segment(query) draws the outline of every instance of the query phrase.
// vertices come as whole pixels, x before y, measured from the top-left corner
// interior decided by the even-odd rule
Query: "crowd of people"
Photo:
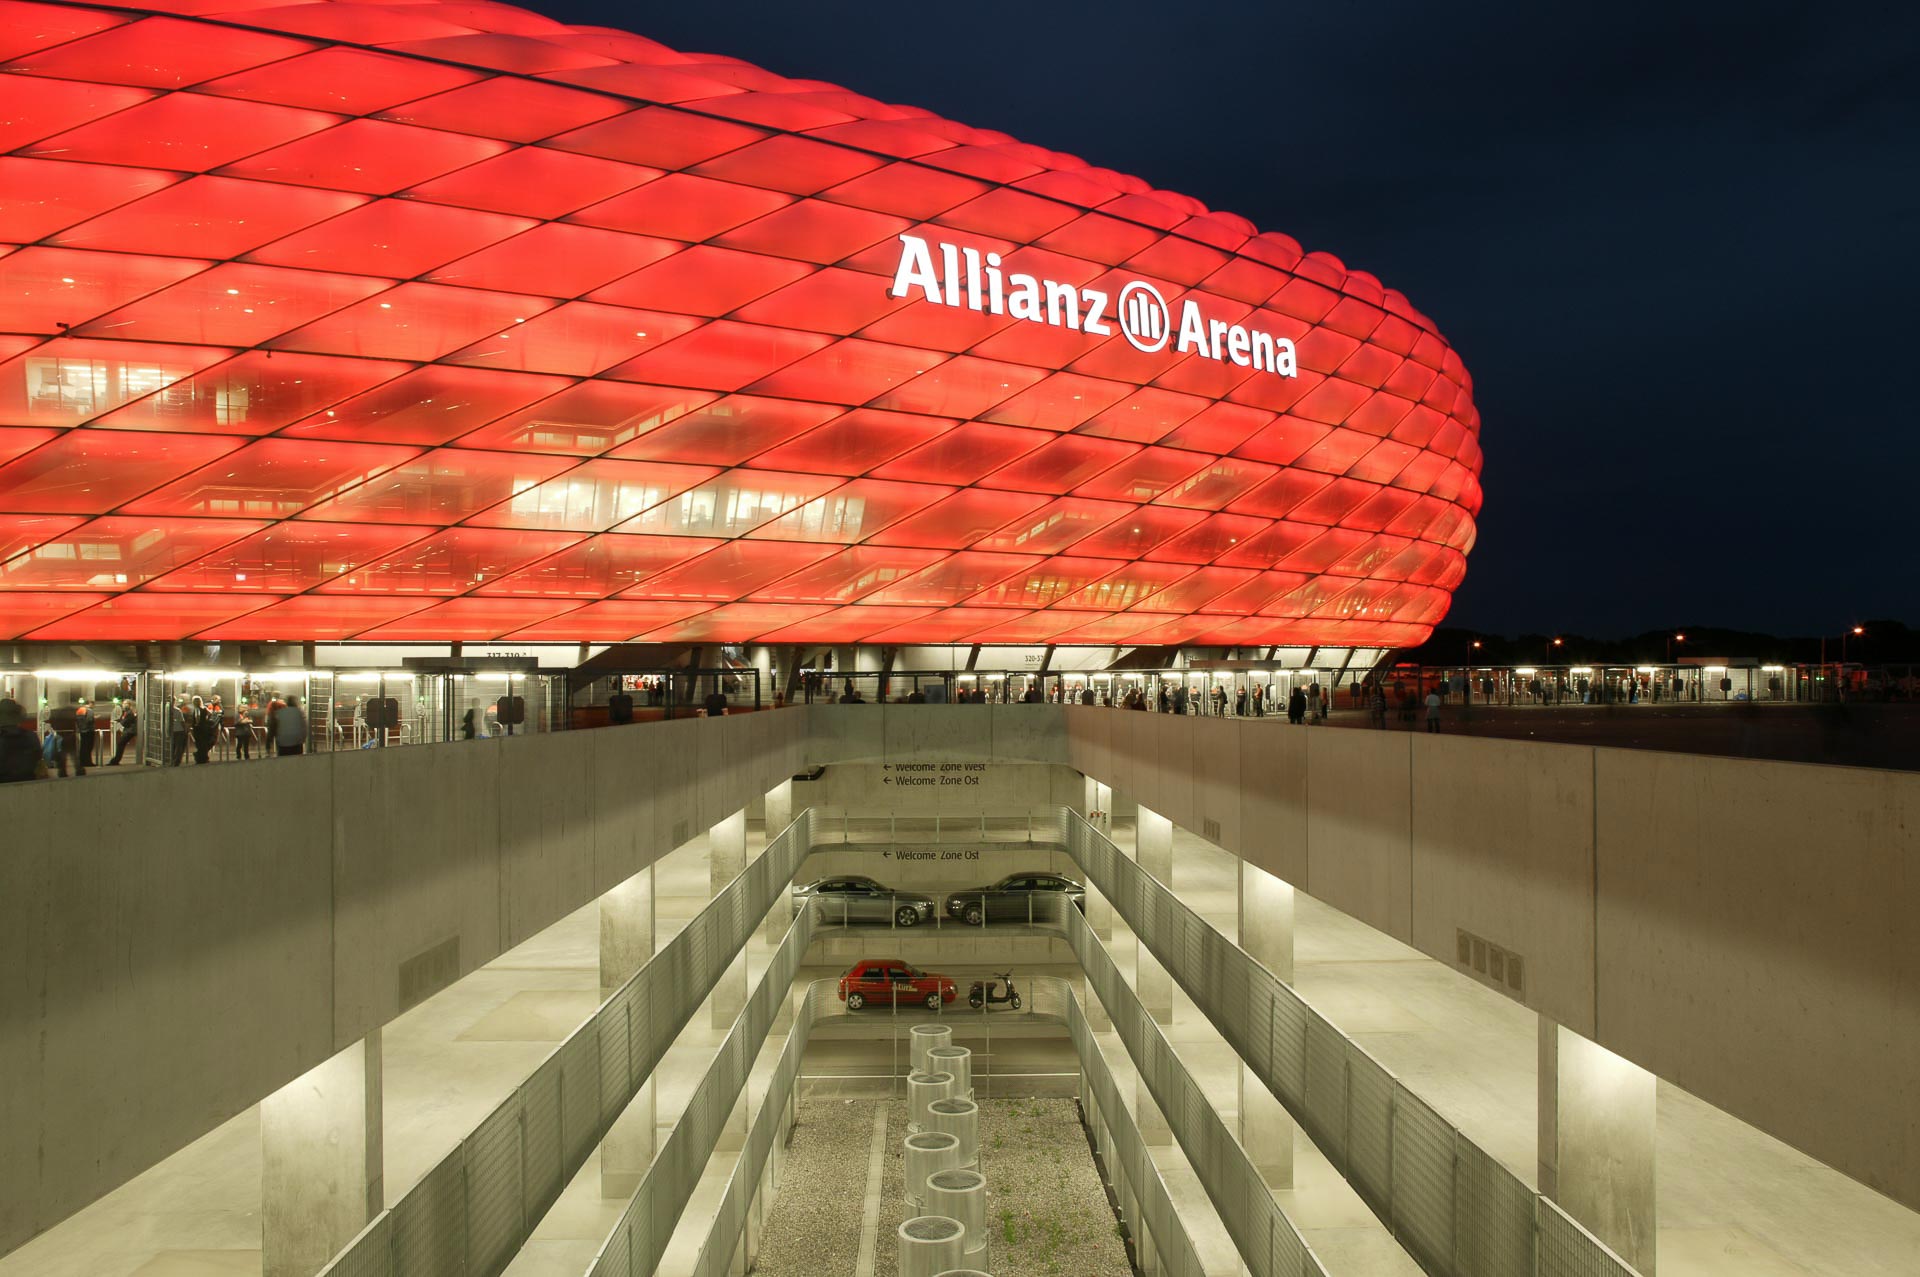
[[[102,764],[96,764],[99,718],[93,705],[84,699],[48,710],[38,736],[26,726],[25,709],[12,699],[0,699],[0,783],[51,777],[84,776],[93,766],[120,766],[141,733],[141,721],[133,699],[120,701],[111,716],[115,742],[114,754]],[[165,754],[169,766],[184,765],[190,750],[194,765],[207,764],[223,737],[231,741],[236,759],[249,759],[255,750],[280,756],[303,755],[308,739],[307,719],[298,695],[270,698],[263,707],[256,698],[236,710],[229,724],[219,697],[181,696],[166,705]]]

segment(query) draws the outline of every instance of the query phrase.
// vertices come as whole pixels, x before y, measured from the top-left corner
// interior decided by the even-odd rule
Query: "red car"
[[[958,988],[950,978],[920,970],[898,959],[867,959],[856,963],[839,978],[838,995],[850,1011],[858,1011],[870,1003],[883,1005],[922,1004],[929,1010],[939,1010],[943,1003],[955,1001]]]

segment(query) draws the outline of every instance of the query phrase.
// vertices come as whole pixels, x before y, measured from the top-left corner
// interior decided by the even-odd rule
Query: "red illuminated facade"
[[[34,640],[490,640],[948,643],[1406,645],[1424,640],[1463,574],[1480,503],[1478,415],[1463,364],[1426,318],[1370,276],[1193,200],[1073,158],[834,87],[488,3],[278,4],[191,0],[112,9],[0,0],[0,637]],[[1121,329],[1136,280],[1165,303],[1162,348]],[[1016,274],[1054,286],[1050,313],[1018,315]],[[902,286],[909,239],[927,244],[934,284]],[[1178,330],[1191,302],[1202,345]],[[994,312],[989,259],[1007,290]]]

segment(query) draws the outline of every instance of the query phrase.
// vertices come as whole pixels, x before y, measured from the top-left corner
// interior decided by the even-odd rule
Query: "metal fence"
[[[322,1271],[326,1277],[494,1277],[503,1270],[636,1093],[788,885],[797,867],[811,849],[810,814],[803,812],[756,859],[540,1065],[506,1100],[395,1204],[382,1213]]]
[[[1066,934],[1091,988],[1103,1004],[1119,1036],[1253,1277],[1323,1277],[1324,1270],[1275,1200],[1260,1173],[1166,1039],[1087,922],[1074,910],[1066,921]]]
[[[1228,940],[1070,808],[1060,811],[1061,836],[1071,857],[1218,1030],[1425,1271],[1438,1277],[1630,1277],[1634,1270],[1434,1111],[1238,945]],[[1084,922],[1069,922],[1069,940],[1086,929]],[[1088,950],[1083,966],[1103,955]]]
[[[590,1277],[649,1277],[653,1274],[744,1090],[756,1058],[789,994],[814,928],[810,913],[802,912],[794,921],[643,1178],[614,1231],[588,1271]],[[794,1039],[805,1040],[804,1017],[798,1017],[782,1062],[789,1092],[798,1061]],[[742,1189],[735,1207],[742,1227],[752,1202],[752,1190]],[[771,1148],[774,1128],[755,1123],[755,1134],[764,1134],[766,1150]],[[714,1260],[723,1271],[731,1265],[732,1247]],[[771,1091],[760,1115],[764,1120],[773,1108]]]

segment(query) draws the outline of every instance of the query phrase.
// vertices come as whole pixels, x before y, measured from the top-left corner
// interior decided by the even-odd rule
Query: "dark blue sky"
[[[1436,320],[1472,370],[1484,423],[1486,509],[1450,625],[1610,634],[1688,623],[1810,634],[1883,615],[1920,623],[1914,505],[1920,505],[1920,352],[1911,314],[1920,271],[1920,9],[1912,4],[1320,4],[974,3],[963,5],[711,3],[647,6],[543,0],[526,6],[564,20],[631,29],[686,51],[715,51],[1006,132],[1196,197],[1376,273]]]

